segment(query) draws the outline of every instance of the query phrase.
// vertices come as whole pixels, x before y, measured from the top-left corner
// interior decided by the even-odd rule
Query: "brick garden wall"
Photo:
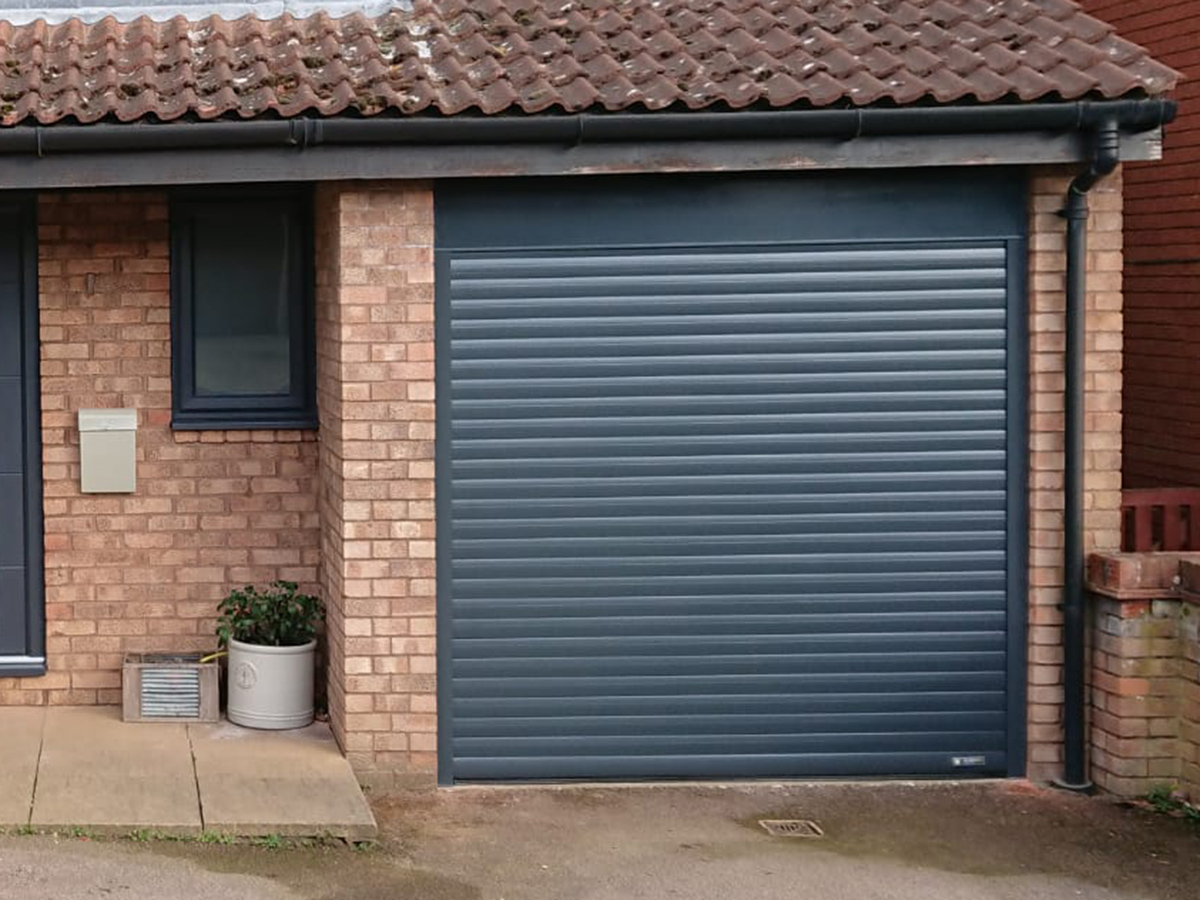
[[[1106,554],[1090,559],[1090,584],[1099,595],[1093,607],[1092,683],[1090,736],[1092,778],[1104,790],[1127,796],[1143,795],[1159,785],[1176,783],[1196,801],[1200,801],[1200,558],[1155,552],[1151,554]]]
[[[1063,494],[1065,251],[1066,221],[1059,216],[1071,178],[1069,172],[1051,170],[1035,174],[1032,182],[1029,297],[1030,331],[1030,618],[1028,684],[1028,776],[1037,781],[1049,780],[1061,774],[1063,692],[1061,634]],[[1122,192],[1120,174],[1105,179],[1092,193],[1089,229],[1085,444],[1085,550],[1115,549],[1120,546],[1122,340]]]
[[[33,679],[0,679],[0,704],[106,704],[120,701],[120,664],[124,652],[214,647],[215,604],[232,585],[286,578],[316,588],[318,560],[316,435],[296,432],[171,432],[168,230],[166,198],[153,192],[46,194],[39,202],[39,259],[46,555],[47,675]],[[79,450],[76,410],[88,407],[133,407],[139,411],[137,493],[130,495],[82,495],[79,490]]]
[[[317,293],[323,591],[329,602],[330,708],[334,731],[361,779],[385,789],[400,784],[432,784],[436,773],[436,564],[435,560],[433,195],[431,186],[413,183],[320,186],[317,198]]]

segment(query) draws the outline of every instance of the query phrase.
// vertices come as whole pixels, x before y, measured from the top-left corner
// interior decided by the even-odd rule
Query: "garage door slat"
[[[701,296],[734,288],[760,292],[772,290],[793,291],[801,287],[816,291],[831,291],[916,288],[961,287],[967,288],[996,287],[1005,284],[1003,265],[988,270],[928,268],[910,270],[885,267],[877,270],[806,271],[798,267],[795,271],[766,273],[738,270],[736,257],[725,254],[712,258],[708,272],[658,274],[663,258],[641,257],[649,271],[633,271],[623,275],[591,274],[587,270],[573,271],[571,257],[549,257],[539,269],[542,274],[524,278],[480,277],[452,269],[452,299],[463,299],[554,296],[588,298],[598,293],[617,292],[637,296],[668,291],[689,291]],[[621,258],[608,258],[613,266],[621,265]],[[535,266],[534,260],[527,257],[523,262]]]
[[[451,341],[452,352],[463,365],[482,360],[496,360],[509,364],[515,359],[531,362],[590,359],[597,363],[613,360],[620,362],[631,359],[711,359],[712,335],[672,335],[650,334],[615,337],[591,337],[458,339]],[[987,328],[970,330],[878,331],[804,333],[795,335],[763,334],[726,334],[717,336],[732,356],[795,354],[833,354],[850,349],[871,353],[937,352],[931,349],[942,341],[968,350],[991,351],[1004,348],[1003,329]]]
[[[871,412],[934,411],[945,409],[983,409],[1004,408],[1005,393],[998,389],[946,389],[920,391],[832,392],[822,395],[777,392],[773,394],[728,393],[715,397],[696,391],[656,396],[586,398],[588,412],[626,417],[686,414],[694,410],[715,414],[746,411],[758,413],[783,412],[845,412],[856,410]],[[574,418],[580,411],[579,397],[558,398],[534,397],[517,403],[510,396],[490,399],[456,401],[457,421],[489,420]]]
[[[555,257],[557,268],[568,266],[575,274],[606,275],[616,267],[629,274],[659,274],[664,272],[721,273],[731,270],[792,272],[821,270],[839,272],[867,263],[893,268],[928,270],[938,268],[961,268],[966,265],[993,266],[1003,263],[1004,250],[997,247],[958,247],[945,246],[934,248],[871,249],[779,250],[745,250],[739,254],[734,265],[727,259],[687,253],[658,252],[651,258],[618,250],[580,255],[563,252]],[[474,273],[488,278],[499,272],[509,277],[531,277],[546,274],[547,268],[543,261],[519,258],[485,259],[457,258],[452,265],[453,274],[465,281]]]
[[[501,481],[507,478],[528,479],[540,474],[555,478],[588,478],[600,465],[617,477],[670,476],[676,477],[701,474],[711,477],[729,475],[747,476],[841,474],[868,475],[907,474],[916,466],[940,456],[940,467],[947,472],[971,472],[988,468],[1004,456],[1003,450],[961,450],[941,453],[937,451],[873,452],[830,454],[729,454],[641,456],[596,455],[547,458],[517,455],[505,460],[461,460],[454,465],[454,473],[464,485],[473,481]]]
[[[777,352],[703,353],[680,354],[614,355],[607,358],[570,355],[538,358],[519,356],[515,358],[488,357],[458,360],[451,367],[456,380],[565,377],[588,378],[684,376],[702,378],[717,375],[739,375],[759,373],[764,375],[833,374],[853,374],[877,372],[882,363],[893,373],[938,371],[948,376],[943,384],[950,385],[957,370],[1005,364],[1005,353],[1001,346],[979,349],[957,350],[904,350],[896,348],[887,351],[829,352],[810,351],[801,356],[782,347]]]
[[[883,370],[845,373],[808,373],[786,372],[752,375],[734,373],[656,376],[504,378],[499,376],[475,379],[455,377],[442,396],[452,396],[457,410],[459,403],[475,399],[514,406],[527,401],[546,402],[556,399],[621,402],[630,398],[652,402],[664,396],[719,397],[744,394],[750,387],[763,398],[782,393],[819,400],[825,395],[852,393],[859,396],[905,394],[915,391],[943,391],[957,389],[986,390],[1004,390],[1006,375],[1001,371],[964,368],[955,371],[951,382],[942,371]]]
[[[694,695],[722,695],[730,698],[729,710],[740,709],[740,697],[768,697],[800,693],[838,696],[848,693],[877,693],[881,695],[927,691],[942,694],[951,685],[965,691],[998,692],[1005,688],[1005,674],[997,669],[966,670],[951,667],[917,672],[868,672],[858,671],[831,673],[760,673],[645,675],[624,677],[606,676],[563,676],[549,678],[533,675],[523,677],[464,679],[455,676],[462,695],[472,699],[524,698],[531,702],[571,698],[611,698],[656,696],[667,693],[683,698]]]
[[[616,592],[640,593],[650,597],[678,594],[707,593],[726,595],[738,591],[756,593],[773,589],[782,594],[803,596],[810,592],[844,590],[850,593],[861,593],[876,589],[882,591],[900,588],[909,591],[925,589],[937,591],[961,586],[968,581],[972,587],[1004,590],[1006,582],[1000,571],[978,573],[968,580],[959,571],[934,572],[922,570],[903,574],[895,572],[869,573],[858,571],[850,573],[786,574],[701,575],[654,578],[643,576],[632,578],[612,576],[575,578],[507,579],[456,579],[455,599],[493,598],[500,601],[516,598],[606,596]]]
[[[784,615],[706,615],[687,610],[688,633],[729,635],[740,634],[860,634],[959,630],[964,626],[981,629],[990,627],[1002,633],[1005,626],[1004,616],[989,610],[975,612],[956,609],[951,611],[875,612],[815,615],[799,613]],[[510,613],[502,618],[470,618],[464,615],[456,615],[455,639],[520,637],[537,638],[560,636],[569,637],[672,635],[680,633],[677,616],[622,615],[600,614],[589,616],[520,616]]]
[[[692,433],[664,421],[660,434],[601,435],[576,432],[554,437],[458,438],[458,447],[464,461],[536,458],[539,452],[548,458],[567,459],[697,456],[710,457],[730,456],[755,458],[764,454],[787,456],[806,449],[821,462],[836,455],[853,460],[871,452],[899,453],[968,452],[1002,451],[1005,445],[1003,430],[949,431],[931,427],[921,431],[909,431],[905,422],[895,426],[884,423],[873,432],[863,427],[850,427],[842,435],[806,429],[802,423],[791,429],[748,430],[744,433],[715,433],[698,428]],[[602,466],[596,477],[604,475]]]
[[[920,710],[905,712],[851,713],[829,710],[808,714],[724,712],[717,715],[666,714],[597,716],[563,715],[544,717],[479,717],[463,724],[458,731],[459,738],[489,737],[566,737],[592,735],[604,737],[637,734],[660,736],[696,737],[722,735],[729,731],[744,735],[781,736],[812,733],[816,730],[833,726],[838,734],[857,734],[902,733],[915,729],[925,732],[973,732],[1002,733],[1005,725],[1003,713],[992,711],[979,712],[968,710]]]
[[[471,756],[481,751],[492,752],[497,749],[508,755],[574,756],[584,752],[590,755],[646,756],[686,753],[700,755],[738,753],[831,752],[844,746],[849,738],[861,752],[882,751],[932,751],[949,744],[996,752],[1004,750],[1004,731],[999,729],[994,731],[847,733],[807,733],[786,735],[725,733],[708,736],[680,735],[663,736],[648,734],[516,737],[493,735],[483,738],[454,738],[455,753]]]
[[[868,648],[856,653],[852,648],[839,653],[818,653],[812,641],[775,642],[780,651],[748,649],[745,643],[709,641],[707,645],[693,644],[694,655],[667,639],[643,647],[644,652],[637,656],[635,647],[603,655],[587,655],[587,649],[547,648],[546,655],[532,656],[529,648],[494,647],[495,657],[489,658],[486,650],[456,643],[454,650],[471,656],[460,660],[456,676],[465,686],[487,678],[503,683],[534,677],[572,679],[602,678],[707,677],[771,675],[778,677],[832,675],[915,674],[935,672],[994,671],[1004,666],[1003,640],[962,641],[962,650],[953,652],[921,645],[909,635],[906,640],[893,641],[889,652],[877,652],[879,644],[862,641]],[[669,650],[656,652],[655,647],[669,645]]]
[[[608,617],[627,622],[643,618],[673,620],[679,615],[743,619],[761,616],[786,616],[790,618],[816,618],[844,615],[848,623],[864,616],[878,616],[881,622],[894,615],[930,616],[955,611],[965,613],[994,612],[1004,597],[1003,591],[948,591],[926,590],[911,593],[878,588],[865,593],[806,591],[801,599],[792,589],[775,594],[739,589],[735,593],[708,595],[683,592],[646,594],[632,591],[614,595],[505,599],[490,595],[485,599],[455,598],[453,602],[455,625],[477,619],[540,619],[546,616],[590,618]]]
[[[488,538],[500,527],[508,540],[560,536],[566,528],[579,537],[621,536],[657,536],[669,533],[677,536],[725,534],[751,535],[858,534],[993,530],[1004,521],[1001,513],[984,510],[959,510],[924,514],[917,518],[906,512],[880,513],[762,515],[758,516],[710,515],[702,518],[664,515],[601,517],[492,518],[459,525],[455,532],[459,540]]]
[[[454,714],[461,719],[554,719],[560,717],[662,716],[679,715],[715,716],[762,715],[802,715],[903,714],[929,712],[948,714],[994,708],[1003,701],[1003,691],[962,690],[950,691],[851,693],[778,693],[750,696],[743,694],[663,694],[659,695],[573,698],[521,697],[492,697],[454,701]]]
[[[667,535],[639,536],[634,539],[619,537],[509,537],[486,540],[459,539],[462,560],[532,559],[585,553],[589,556],[625,556],[648,555],[651,550],[694,556],[708,556],[730,551],[751,552],[761,555],[807,553],[817,549],[859,551],[862,533],[833,534],[817,531],[795,535],[780,531],[767,536],[760,534]],[[944,549],[967,550],[1004,550],[1005,536],[1002,529],[940,534],[936,532],[893,533],[882,530],[870,531],[876,549],[891,553],[909,550],[919,552],[936,539]]]
[[[945,308],[935,310],[876,313],[859,312],[783,313],[715,313],[708,315],[631,315],[618,318],[593,316],[564,318],[532,317],[482,320],[477,322],[455,322],[451,332],[453,338],[468,347],[473,340],[495,339],[496,334],[519,333],[524,341],[536,343],[578,341],[578,329],[586,329],[590,338],[622,338],[640,340],[654,337],[681,341],[690,336],[706,335],[750,337],[767,335],[787,329],[801,329],[806,334],[846,338],[848,325],[857,326],[848,335],[928,335],[935,333],[962,335],[965,324],[977,329],[989,328],[994,335],[1003,333],[1004,313],[993,308],[976,310]]]
[[[944,312],[948,307],[964,311],[993,310],[1004,298],[1004,288],[962,288],[951,289],[861,292],[831,291],[753,293],[709,293],[698,295],[691,291],[634,295],[615,294],[573,298],[570,306],[566,308],[556,296],[493,298],[481,300],[455,298],[456,322],[484,322],[488,320],[553,317],[559,320],[622,316],[646,316],[650,310],[659,315],[674,313],[695,316],[733,316],[732,310],[749,315],[867,313],[875,316],[883,303],[891,312]]]
[[[821,413],[796,413],[787,416],[747,411],[743,417],[731,414],[704,416],[693,415],[536,419],[510,420],[462,420],[454,426],[453,435],[464,449],[492,449],[492,441],[509,441],[508,447],[525,445],[572,446],[584,440],[603,445],[635,446],[651,439],[657,443],[673,437],[688,438],[688,442],[729,440],[734,443],[746,438],[779,441],[798,434],[806,438],[798,446],[824,438],[834,445],[854,442],[854,435],[908,434],[916,431],[926,436],[964,437],[967,427],[995,430],[994,438],[1003,438],[1004,410],[956,410],[944,411]]]
[[[455,772],[462,780],[607,779],[733,778],[771,778],[783,773],[803,773],[808,777],[887,777],[900,772],[916,777],[945,775],[947,763],[945,751],[909,752],[888,748],[872,753],[849,751],[834,753],[722,753],[702,754],[687,752],[674,755],[642,756],[595,756],[583,754],[566,757],[485,755],[477,757],[455,752]],[[1008,758],[1002,750],[990,752],[968,747],[957,758],[983,758],[983,771],[1004,771]]]

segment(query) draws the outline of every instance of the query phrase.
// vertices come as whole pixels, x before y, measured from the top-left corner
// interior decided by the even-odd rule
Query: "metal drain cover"
[[[788,820],[759,820],[759,824],[770,834],[774,836],[794,838],[816,838],[823,837],[824,833],[817,823],[811,820],[790,819]]]

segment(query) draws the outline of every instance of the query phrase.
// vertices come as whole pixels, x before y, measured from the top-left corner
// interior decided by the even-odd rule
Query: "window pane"
[[[295,313],[292,295],[300,286],[290,284],[287,252],[291,222],[283,211],[240,209],[236,221],[213,213],[195,215],[192,266],[193,279],[195,388],[198,395],[288,395],[291,389],[290,340],[290,316]]]

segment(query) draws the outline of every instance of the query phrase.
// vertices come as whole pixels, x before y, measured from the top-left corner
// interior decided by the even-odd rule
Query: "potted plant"
[[[315,597],[299,593],[297,584],[278,580],[262,592],[251,586],[232,591],[220,604],[217,634],[222,646],[228,649],[228,690],[227,713],[229,721],[252,728],[278,730],[303,727],[312,721],[317,628],[323,616],[322,603]]]

